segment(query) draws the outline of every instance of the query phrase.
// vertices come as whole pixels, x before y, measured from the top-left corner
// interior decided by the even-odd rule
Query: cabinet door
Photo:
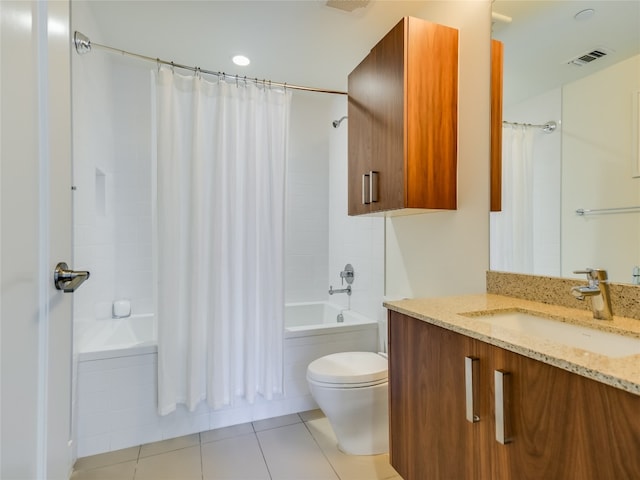
[[[464,357],[470,354],[473,344],[469,338],[398,313],[389,312],[389,366],[391,463],[404,480],[445,479],[473,479],[488,478],[479,475],[473,441],[477,425],[467,421],[465,415],[465,384]]]
[[[491,478],[527,480],[547,479],[580,480],[623,479],[640,478],[640,459],[637,453],[640,446],[640,397],[546,364],[494,347],[486,346],[492,349],[492,370],[508,371],[509,379],[505,388],[507,406],[505,411],[506,433],[511,442],[503,446],[493,438]]]
[[[370,204],[365,204],[363,198],[364,193],[363,176],[371,170],[372,146],[371,140],[373,123],[372,118],[371,100],[375,75],[375,58],[369,54],[351,73],[348,78],[348,129],[348,215],[355,215],[370,213]]]
[[[371,211],[383,211],[405,208],[405,151],[404,136],[405,120],[404,116],[405,48],[405,30],[408,19],[405,20],[394,27],[371,51],[375,64],[375,80],[372,84],[371,106],[372,116],[372,157],[371,170],[377,172],[377,201],[371,204]]]

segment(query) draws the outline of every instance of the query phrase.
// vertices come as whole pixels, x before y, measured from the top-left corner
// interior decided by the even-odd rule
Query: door
[[[0,3],[1,39],[1,88],[0,243],[1,298],[0,336],[1,402],[0,477],[8,479],[68,479],[71,464],[70,423],[72,328],[71,295],[54,290],[53,271],[57,261],[71,261],[71,155],[69,1],[4,1]]]
[[[391,464],[405,480],[434,479],[469,479],[486,478],[478,475],[474,439],[477,425],[466,421],[465,386],[465,367],[464,358],[472,352],[473,344],[471,339],[459,334],[395,312],[390,312],[389,325],[389,364]]]
[[[368,192],[372,159],[372,132],[373,124],[371,106],[372,86],[374,82],[375,68],[373,55],[369,55],[348,75],[348,116],[349,120],[347,124],[348,132],[348,215],[359,215],[369,213],[371,209]]]

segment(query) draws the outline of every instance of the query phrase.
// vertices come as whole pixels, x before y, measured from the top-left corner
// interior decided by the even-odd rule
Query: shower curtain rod
[[[503,125],[520,126],[528,127],[533,128],[538,128],[542,129],[546,133],[551,133],[557,129],[558,124],[554,121],[549,121],[544,124],[539,124],[521,123],[517,122],[503,121]]]
[[[303,86],[266,80],[260,80],[257,78],[249,78],[245,76],[231,74],[203,69],[199,67],[193,67],[180,64],[173,62],[134,53],[93,42],[85,35],[78,31],[74,32],[74,44],[77,53],[82,55],[91,51],[92,47],[94,47],[148,61],[198,73],[202,73],[235,80],[238,81],[250,81],[265,85],[281,87],[289,89],[332,94],[347,95],[347,92]]]

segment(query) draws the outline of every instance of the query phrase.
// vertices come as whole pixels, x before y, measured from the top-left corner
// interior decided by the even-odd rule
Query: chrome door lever
[[[64,262],[58,262],[54,271],[54,284],[56,289],[68,293],[74,292],[84,281],[88,279],[90,275],[90,271],[76,271],[68,269],[68,265]]]

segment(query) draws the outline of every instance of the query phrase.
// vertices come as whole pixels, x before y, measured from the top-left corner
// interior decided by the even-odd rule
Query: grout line
[[[330,459],[320,445],[315,437],[312,433],[306,421],[302,421],[303,424],[307,430],[312,439],[321,453],[328,463],[338,479],[341,480],[341,478],[338,472],[334,466]]]
[[[139,464],[141,453],[142,448],[142,444],[138,446],[138,453],[132,479],[135,480],[137,475],[137,471]]]
[[[270,470],[269,465],[266,459],[261,443],[257,434],[257,432],[254,432],[254,435],[258,444],[263,460],[269,476],[269,479],[272,480],[273,478]]]
[[[204,480],[204,476],[203,457],[202,446],[201,437],[200,433],[198,433],[199,439],[200,440],[199,443],[200,461],[201,473],[201,479]]]

